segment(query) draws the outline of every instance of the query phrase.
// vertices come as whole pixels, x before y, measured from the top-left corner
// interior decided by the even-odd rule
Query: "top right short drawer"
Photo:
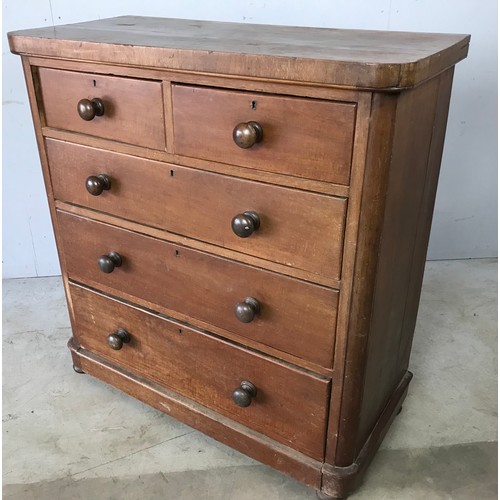
[[[172,88],[174,126],[174,146],[176,154],[308,179],[330,182],[343,185],[349,185],[354,133],[356,107],[354,103],[337,102],[325,100],[174,84]]]

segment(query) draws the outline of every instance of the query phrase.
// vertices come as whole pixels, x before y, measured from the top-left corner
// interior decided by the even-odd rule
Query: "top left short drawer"
[[[38,68],[39,80],[46,126],[52,127],[159,150],[164,150],[166,145],[162,92],[162,84],[158,81],[67,71],[47,68]],[[86,120],[80,116],[79,104],[83,100],[82,105],[87,105],[87,114],[82,113]],[[103,114],[99,113],[99,100],[104,108]],[[98,98],[97,105],[91,102]]]

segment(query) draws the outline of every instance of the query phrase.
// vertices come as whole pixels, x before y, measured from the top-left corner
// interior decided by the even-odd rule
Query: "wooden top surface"
[[[8,34],[11,51],[15,53],[158,68],[294,81],[361,88],[389,89],[411,87],[439,73],[467,56],[470,35],[328,29],[279,26],[128,16],[123,16],[95,21],[12,32]]]

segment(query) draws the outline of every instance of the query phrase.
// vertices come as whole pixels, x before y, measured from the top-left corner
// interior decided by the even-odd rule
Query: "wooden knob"
[[[231,226],[234,233],[238,236],[242,238],[246,238],[250,236],[255,231],[259,229],[260,225],[260,219],[257,213],[251,211],[247,211],[242,214],[237,215],[232,219]]]
[[[254,121],[248,122],[243,122],[236,125],[233,131],[233,139],[236,145],[244,149],[247,149],[262,141],[263,137],[263,131],[262,126],[258,123]]]
[[[254,384],[248,381],[241,381],[240,386],[233,391],[232,396],[233,401],[240,407],[248,407],[252,402],[253,398],[255,398],[257,394],[257,389]]]
[[[107,338],[108,345],[114,350],[118,350],[122,349],[124,343],[129,343],[131,339],[130,334],[125,330],[119,327],[114,333],[110,334]]]
[[[89,193],[94,196],[98,196],[105,190],[109,190],[111,187],[111,182],[109,177],[104,174],[100,174],[96,176],[91,176],[86,179],[86,188]]]
[[[97,116],[102,116],[104,113],[104,104],[102,100],[98,98],[95,98],[91,100],[85,99],[81,99],[78,103],[77,107],[78,113],[81,118],[86,121],[91,121]]]
[[[252,297],[247,297],[241,302],[236,305],[234,311],[237,318],[240,322],[244,323],[248,323],[254,320],[255,316],[259,314],[261,309],[260,302],[259,304],[258,300]]]
[[[116,267],[120,267],[122,264],[122,258],[118,253],[114,252],[109,253],[101,256],[98,260],[98,264],[101,271],[105,273],[111,273]]]

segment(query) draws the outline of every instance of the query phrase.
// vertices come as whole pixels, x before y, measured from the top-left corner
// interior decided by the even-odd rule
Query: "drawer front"
[[[173,85],[174,145],[177,154],[195,157],[267,171],[342,184],[349,184],[356,106],[352,104],[312,99],[281,96],[179,85]],[[238,124],[245,124],[256,121],[262,128],[262,140],[245,149],[237,146],[233,137],[233,131]],[[249,128],[241,126],[240,131],[252,142],[255,137]]]
[[[56,199],[84,206],[252,255],[335,279],[340,277],[346,203],[344,199],[273,186],[143,159],[53,140],[46,140],[53,188]],[[231,228],[232,218],[250,210],[259,215],[260,227],[248,237],[238,237]],[[97,196],[89,194],[86,189],[86,178],[104,173],[111,181],[110,189]]]
[[[52,127],[161,150],[165,149],[165,130],[163,109],[162,88],[160,82],[119,77],[65,71],[39,67],[39,77],[46,125]],[[104,114],[87,121],[81,118],[78,111],[78,104],[83,98],[90,101],[95,98],[100,99],[104,107]]]
[[[70,286],[75,320],[75,337],[81,346],[198,402],[302,452],[318,460],[322,460],[325,431],[329,381],[284,365],[266,357],[222,341],[173,321],[167,320],[76,286]],[[258,390],[248,407],[241,407],[232,401],[232,394],[242,381],[250,381]],[[130,342],[122,344],[119,350],[112,349],[108,344],[107,337],[122,328],[130,335]]]
[[[114,294],[131,296],[165,308],[172,316],[193,318],[202,322],[253,340],[326,367],[331,366],[339,292],[248,266],[80,217],[59,212],[58,221],[64,248],[64,257],[69,278],[97,287],[104,286]],[[98,265],[99,256],[117,251],[124,263],[108,274],[101,271]],[[255,298],[262,308],[250,323],[243,323],[236,317],[235,308],[239,303],[240,315],[251,317],[251,308],[243,301],[249,297]]]

